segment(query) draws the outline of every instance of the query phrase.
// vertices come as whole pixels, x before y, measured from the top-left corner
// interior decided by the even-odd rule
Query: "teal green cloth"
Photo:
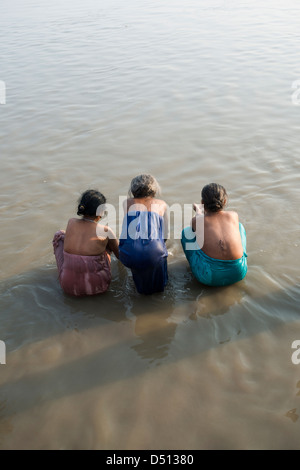
[[[239,227],[243,249],[243,255],[241,258],[234,260],[221,260],[212,258],[206,255],[200,248],[196,240],[196,236],[191,227],[186,227],[182,232],[182,237],[181,241],[183,250],[190,265],[193,274],[198,281],[206,285],[213,286],[226,286],[237,282],[243,279],[247,272],[246,236],[246,232],[244,227],[240,222]],[[190,249],[187,249],[188,244]]]

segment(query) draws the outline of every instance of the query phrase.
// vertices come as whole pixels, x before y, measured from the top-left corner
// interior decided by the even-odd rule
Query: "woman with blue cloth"
[[[163,292],[168,280],[167,263],[168,252],[165,244],[167,224],[167,204],[162,200],[155,198],[160,191],[160,188],[156,180],[152,175],[143,174],[137,176],[132,180],[129,193],[130,197],[126,200],[124,210],[125,214],[119,243],[120,261],[127,267],[131,269],[134,281],[137,291],[141,294],[152,294],[158,292]]]
[[[246,233],[243,226],[239,221],[238,213],[231,211],[223,211],[228,199],[225,187],[215,183],[212,183],[205,186],[202,190],[202,203],[204,210],[194,204],[196,214],[191,222],[191,226],[184,229],[182,233],[182,239],[181,241],[184,252],[189,263],[193,274],[198,281],[209,286],[226,286],[237,282],[243,279],[247,272]]]

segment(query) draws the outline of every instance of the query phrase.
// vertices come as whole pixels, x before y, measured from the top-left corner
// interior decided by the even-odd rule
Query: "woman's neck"
[[[218,211],[212,212],[214,211],[209,211],[205,209],[205,216],[208,217],[214,217],[218,215],[224,211],[222,209]]]
[[[100,216],[96,217],[98,216],[94,217],[96,216],[83,216],[82,219],[84,221],[92,222],[94,223],[98,223],[98,221],[99,221],[101,217]]]

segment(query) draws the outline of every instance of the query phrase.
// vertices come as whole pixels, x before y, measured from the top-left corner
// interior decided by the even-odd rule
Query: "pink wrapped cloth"
[[[59,281],[63,291],[67,294],[75,296],[85,296],[99,294],[106,292],[111,282],[111,261],[110,256],[106,251],[99,255],[95,256],[86,256],[71,254],[64,251],[64,242],[65,232],[61,230],[55,233],[53,240],[53,245],[59,276]]]

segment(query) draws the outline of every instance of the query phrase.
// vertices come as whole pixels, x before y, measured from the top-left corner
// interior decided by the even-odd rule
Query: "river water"
[[[299,295],[299,257],[300,149],[299,144],[300,102],[300,7],[298,1],[172,0],[141,2],[137,0],[52,0],[0,0],[0,81],[6,85],[6,104],[0,104],[1,199],[0,278],[0,340],[6,345],[5,363],[0,365],[0,449],[300,449],[300,366],[292,362],[292,342],[300,338]],[[247,231],[248,273],[242,282],[226,288],[208,288],[194,281],[177,237],[168,239],[169,283],[164,293],[146,297],[136,294],[130,273],[114,258],[112,262],[113,279],[109,292],[96,298],[76,299],[64,295],[60,289],[51,242],[54,231],[65,227],[67,220],[75,215],[77,199],[83,190],[94,187],[105,194],[109,203],[118,209],[120,196],[126,196],[131,178],[141,173],[152,173],[162,186],[162,196],[169,205],[200,202],[201,187],[215,181],[227,187],[230,209],[236,210]]]

